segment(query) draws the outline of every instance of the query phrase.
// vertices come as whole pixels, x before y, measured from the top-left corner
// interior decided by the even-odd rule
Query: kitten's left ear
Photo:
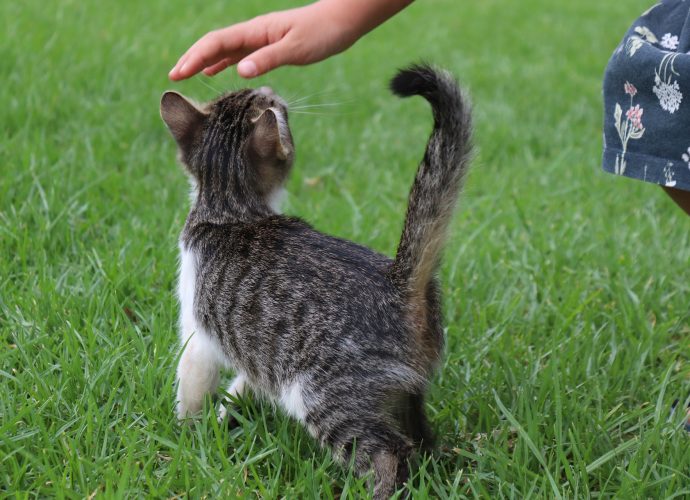
[[[275,111],[269,108],[264,111],[259,117],[253,120],[254,126],[252,133],[250,144],[250,151],[263,162],[287,162],[291,161],[293,153],[293,146],[290,132],[286,123],[281,123]]]
[[[192,145],[200,133],[207,115],[200,110],[191,102],[179,93],[173,91],[169,91],[164,93],[161,99],[160,112],[162,118],[181,149],[186,152]]]

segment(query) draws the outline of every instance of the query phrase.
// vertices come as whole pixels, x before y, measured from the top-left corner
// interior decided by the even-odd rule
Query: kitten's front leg
[[[220,368],[216,346],[202,333],[194,333],[187,342],[179,362],[177,372],[178,383],[177,400],[177,415],[179,420],[197,413],[201,410],[205,395],[214,392],[218,386]]]
[[[238,398],[244,393],[246,386],[246,377],[239,373],[231,382],[226,391],[229,397]],[[233,403],[226,396],[220,406],[218,414],[218,420],[220,424],[226,419],[229,406]]]

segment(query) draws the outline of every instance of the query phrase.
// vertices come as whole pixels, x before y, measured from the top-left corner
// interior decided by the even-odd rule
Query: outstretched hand
[[[246,78],[256,77],[282,65],[305,65],[323,60],[348,48],[359,38],[409,4],[411,0],[322,0],[300,8],[266,14],[247,21],[207,33],[189,48],[169,73],[169,78],[176,81],[188,78],[200,72],[212,76],[237,63],[237,70],[240,76]]]
[[[354,43],[358,37],[348,28],[344,19],[333,19],[332,12],[320,3],[315,3],[304,7],[263,15],[250,20],[208,33],[201,38],[182,56],[169,75],[172,80],[181,80],[192,76],[201,71],[208,76],[214,75],[239,62],[237,69],[240,76],[247,78],[255,77],[285,64],[304,65],[319,61],[344,50]]]

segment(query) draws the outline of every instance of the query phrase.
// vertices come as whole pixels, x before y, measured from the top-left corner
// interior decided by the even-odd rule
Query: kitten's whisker
[[[288,101],[288,107],[314,97],[330,93],[335,93],[338,91],[334,89],[332,90],[326,90],[307,95],[301,98],[299,98],[293,101]]]
[[[217,94],[221,94],[224,92],[218,89],[217,89],[207,82],[203,76],[201,76],[195,80],[198,81],[211,90],[212,90]]]
[[[292,107],[291,106],[290,110],[296,110],[309,108],[328,107],[332,107],[339,106],[353,102],[351,101],[342,101],[340,102],[326,103],[308,104]]]
[[[288,95],[283,96],[284,99],[287,104],[288,102],[288,104],[294,100],[292,99],[298,98],[296,97],[300,94],[295,93],[291,93],[288,97]]]
[[[313,93],[315,94],[311,94],[292,100],[292,99],[288,101],[288,105],[293,105],[304,101],[314,97],[320,94],[321,93]]]
[[[344,113],[340,112],[332,113],[319,112],[309,111],[302,111],[299,110],[295,111],[291,111],[291,113],[297,114],[312,115],[333,116],[339,116],[347,114],[352,114],[350,113]]]

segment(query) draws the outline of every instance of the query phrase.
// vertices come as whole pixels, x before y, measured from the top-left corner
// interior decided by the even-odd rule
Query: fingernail
[[[185,68],[186,66],[187,68],[188,63],[186,62],[179,68],[178,73],[183,73]]]
[[[247,78],[251,78],[257,76],[258,72],[257,66],[253,61],[249,60],[244,60],[239,63],[237,69],[240,76]]]

